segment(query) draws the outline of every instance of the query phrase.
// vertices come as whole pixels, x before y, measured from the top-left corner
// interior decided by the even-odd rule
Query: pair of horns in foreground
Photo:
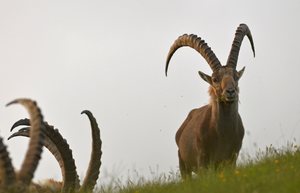
[[[11,161],[6,150],[6,146],[0,140],[0,174],[2,186],[0,190],[5,189],[16,188],[20,189],[20,187],[25,191],[29,186],[33,177],[36,168],[40,159],[43,145],[54,155],[60,166],[63,178],[63,182],[61,184],[60,191],[65,192],[82,191],[82,190],[90,192],[93,190],[99,175],[99,171],[101,164],[101,159],[102,153],[101,149],[102,143],[100,136],[100,130],[96,121],[91,112],[87,110],[83,111],[82,114],[86,114],[90,121],[92,133],[92,151],[89,166],[85,177],[81,186],[80,185],[78,174],[77,174],[75,162],[73,158],[72,151],[67,142],[62,136],[57,129],[42,120],[43,118],[41,112],[34,101],[27,99],[20,99],[8,104],[18,103],[23,104],[28,110],[30,115],[30,119],[22,119],[16,122],[12,127],[11,131],[18,126],[26,126],[10,136],[9,139],[18,136],[25,136],[30,138],[29,146],[20,171],[17,176],[12,166]],[[41,134],[38,138],[38,148],[35,148],[35,144],[31,142],[37,139],[32,137],[38,134],[35,133]],[[22,179],[20,174],[22,174],[28,178]],[[18,184],[19,187],[15,186]]]

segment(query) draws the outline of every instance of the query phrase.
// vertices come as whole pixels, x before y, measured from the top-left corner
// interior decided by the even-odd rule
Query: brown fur
[[[62,192],[62,186],[63,186],[62,182],[56,181],[52,179],[47,179],[47,180],[37,183],[32,182],[29,187],[29,192],[36,193],[58,193]]]
[[[189,35],[185,34],[177,38],[170,49],[166,60],[165,73],[167,75],[169,63],[174,53],[181,47],[188,46],[195,50],[206,60],[213,72],[211,76],[207,75],[200,71],[199,74],[201,78],[210,84],[209,93],[211,97],[209,104],[191,111],[186,119],[176,133],[176,142],[179,148],[178,152],[180,169],[183,178],[191,176],[192,172],[198,172],[202,168],[207,168],[210,163],[217,167],[223,163],[228,163],[234,166],[241,147],[244,134],[244,130],[241,118],[238,112],[238,96],[239,90],[238,85],[238,81],[241,77],[245,68],[239,71],[236,70],[239,52],[244,37],[247,36],[250,42],[254,57],[255,53],[254,44],[250,30],[246,24],[240,24],[237,29],[235,35],[226,65],[222,66],[220,62],[210,47],[206,44],[204,40],[196,35],[192,34]]]
[[[209,76],[204,77],[211,85],[209,89],[209,93],[211,97],[210,104],[191,111],[179,129],[176,134],[176,142],[179,148],[178,152],[180,169],[181,173],[184,178],[191,176],[192,171],[197,173],[202,168],[207,168],[209,164],[213,164],[216,167],[225,162],[235,165],[238,154],[241,147],[244,134],[244,128],[238,110],[238,88],[237,84],[242,72],[238,72],[231,68],[224,67],[213,73],[212,79],[217,78],[217,82],[209,81]],[[234,92],[234,99],[228,97],[227,90]],[[235,81],[234,77],[238,77]]]

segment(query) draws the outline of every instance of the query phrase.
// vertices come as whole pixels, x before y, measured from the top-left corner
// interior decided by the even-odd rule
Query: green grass
[[[104,192],[108,193],[112,192],[125,193],[200,193],[266,193],[275,193],[300,193],[300,147],[291,144],[287,147],[280,149],[276,149],[271,146],[262,151],[257,154],[256,158],[246,160],[241,164],[235,168],[225,168],[215,171],[217,170],[210,169],[188,181],[181,181],[179,175],[175,174],[162,175],[156,179],[149,181],[143,179],[142,176],[138,182],[134,183],[129,180],[126,185],[121,185],[116,189],[111,187],[103,188],[100,192]]]
[[[266,148],[266,150],[258,152],[255,158],[243,158],[242,163],[235,168],[225,167],[219,170],[209,169],[203,173],[193,177],[191,180],[181,181],[179,173],[172,173],[164,175],[161,175],[152,180],[148,180],[141,176],[135,181],[128,180],[127,184],[122,183],[121,180],[115,180],[109,185],[98,187],[95,193],[177,193],[286,193],[300,193],[300,146],[289,144],[283,148],[277,149],[271,146]]]

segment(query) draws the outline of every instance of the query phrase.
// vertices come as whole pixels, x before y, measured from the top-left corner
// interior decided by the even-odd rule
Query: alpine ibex
[[[30,139],[28,148],[20,170],[17,172],[15,171],[5,145],[3,143],[1,138],[0,141],[0,179],[1,183],[0,192],[6,192],[12,190],[15,192],[25,192],[28,188],[34,175],[34,173],[38,165],[39,161],[41,157],[42,149],[44,142],[44,136],[42,131],[41,133],[41,125],[43,121],[43,117],[39,108],[33,100],[27,99],[17,99],[7,104],[8,105],[18,103],[22,105],[26,108],[29,113],[30,117],[30,121],[29,122],[31,126]]]
[[[226,65],[222,66],[212,50],[201,38],[193,34],[189,35],[185,34],[181,36],[174,42],[169,51],[166,62],[165,72],[167,76],[169,62],[172,56],[178,48],[185,46],[193,48],[207,61],[213,72],[211,76],[199,71],[200,77],[209,84],[210,103],[197,109],[192,110],[176,133],[176,141],[178,148],[179,165],[181,174],[183,178],[191,177],[192,172],[198,173],[201,168],[205,168],[210,164],[217,167],[221,164],[227,163],[235,166],[237,157],[241,148],[244,134],[244,129],[241,118],[238,112],[239,93],[238,82],[243,74],[245,67],[238,71],[236,69],[239,52],[245,34],[249,39],[255,57],[255,51],[251,32],[246,24],[240,24],[236,31],[235,36]]]
[[[99,175],[99,171],[101,164],[101,157],[102,153],[101,149],[102,143],[100,136],[100,130],[98,126],[97,122],[90,111],[86,110],[81,113],[87,115],[90,121],[92,132],[92,151],[88,169],[85,177],[81,186],[80,185],[80,181],[78,175],[76,171],[76,167],[75,162],[73,158],[72,151],[69,146],[66,140],[62,136],[57,129],[50,125],[46,122],[43,122],[42,126],[42,130],[45,135],[45,147],[54,155],[60,166],[63,178],[63,182],[57,182],[53,180],[47,180],[43,185],[34,184],[34,188],[40,192],[44,192],[45,189],[51,189],[57,191],[68,192],[79,191],[92,192],[97,180]],[[12,134],[9,138],[10,139],[17,136],[23,136],[28,137],[29,135],[30,127],[25,127],[16,132]],[[21,119],[13,125],[11,130],[17,127],[22,125],[29,126],[29,119]]]

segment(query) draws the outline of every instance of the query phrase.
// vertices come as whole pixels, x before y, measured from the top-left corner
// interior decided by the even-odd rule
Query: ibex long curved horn
[[[31,132],[30,133],[30,139],[28,148],[22,164],[21,168],[17,174],[17,180],[26,185],[29,185],[34,175],[34,173],[38,165],[39,161],[41,157],[42,149],[44,141],[44,135],[42,131],[41,133],[41,126],[43,121],[43,117],[40,110],[37,105],[36,102],[29,99],[17,99],[7,104],[7,106],[18,103],[24,106],[27,110],[30,116],[30,124],[32,128]]]
[[[44,121],[42,129],[45,134],[45,141],[44,145],[53,155],[58,162],[60,166],[63,178],[62,192],[72,192],[80,186],[79,182],[79,178],[76,171],[76,167],[75,162],[73,158],[72,151],[69,146],[67,142],[62,136],[57,129],[45,122]],[[29,137],[30,127],[25,127],[16,132],[11,135],[8,139],[10,139],[14,137],[19,136]],[[29,119],[21,119],[15,123],[12,127],[11,132],[15,128],[19,126],[29,126]]]
[[[48,139],[49,138],[51,142],[51,146],[47,147],[47,142],[45,145],[50,151],[56,158],[59,163],[61,167],[64,179],[63,192],[68,192],[72,189],[69,187],[74,187],[74,175],[76,175],[76,180],[75,189],[80,191],[84,191],[91,192],[95,185],[99,175],[99,169],[101,165],[101,159],[102,153],[101,149],[102,143],[100,136],[100,130],[97,123],[95,119],[90,111],[85,110],[82,113],[86,114],[90,120],[92,132],[92,151],[88,169],[85,177],[81,187],[80,188],[78,176],[76,172],[76,168],[72,154],[72,150],[66,151],[70,148],[66,141],[59,133],[57,129],[53,130],[53,126],[48,125],[45,121],[43,124],[45,128],[44,127],[43,131]],[[11,131],[18,126],[24,125],[28,126],[29,120],[27,119],[22,119],[13,124]],[[28,134],[24,135],[24,131],[30,128],[24,128],[8,137],[11,138],[17,136],[28,136]]]
[[[246,24],[240,24],[236,31],[234,40],[233,41],[231,49],[227,62],[226,66],[232,67],[232,68],[236,69],[239,53],[242,42],[245,35],[247,36],[251,44],[251,47],[255,58],[255,50],[252,36],[250,30]]]
[[[8,187],[12,186],[15,182],[16,181],[16,177],[14,169],[6,147],[3,143],[3,141],[1,137],[0,140],[0,158],[1,156],[0,163],[0,176],[1,182],[4,187]]]
[[[27,118],[23,118],[25,119],[21,119],[15,122],[12,126],[10,130],[11,133],[16,127],[21,126],[30,126],[30,120]]]
[[[221,67],[221,64],[218,59],[214,53],[204,40],[203,40],[199,37],[197,37],[197,35],[190,34],[190,35],[185,34],[181,36],[174,42],[169,51],[166,62],[165,71],[166,77],[167,75],[167,74],[169,63],[171,59],[171,58],[178,48],[185,46],[188,46],[194,49],[199,53],[200,53],[210,66],[213,71],[214,71]]]
[[[92,133],[92,151],[88,168],[80,190],[89,192],[92,191],[96,183],[99,176],[101,164],[102,150],[101,152],[102,142],[100,136],[100,130],[99,128],[96,120],[90,111],[86,110],[85,110],[80,113],[82,114],[86,114],[88,117],[90,121]]]

